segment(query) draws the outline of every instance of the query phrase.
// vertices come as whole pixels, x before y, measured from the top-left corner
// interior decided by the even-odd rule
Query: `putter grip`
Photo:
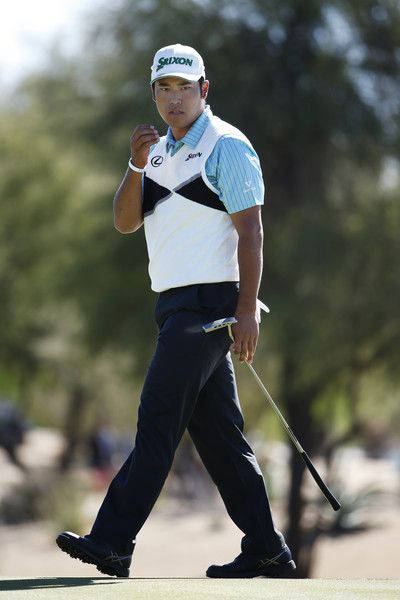
[[[311,474],[324,495],[331,505],[334,511],[340,510],[341,505],[325,484],[317,471],[311,461],[309,457],[304,450],[301,455]]]

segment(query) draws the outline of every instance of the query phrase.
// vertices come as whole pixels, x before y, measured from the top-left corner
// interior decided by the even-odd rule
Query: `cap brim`
[[[188,81],[197,81],[204,75],[192,75],[187,73],[177,72],[170,72],[162,74],[161,74],[152,79],[151,80],[151,84],[155,82],[156,80],[169,77],[176,77],[187,80]]]

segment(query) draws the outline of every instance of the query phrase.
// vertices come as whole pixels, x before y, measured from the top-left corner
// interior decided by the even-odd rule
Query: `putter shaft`
[[[258,385],[269,402],[271,406],[285,428],[289,436],[305,463],[312,476],[324,495],[331,505],[334,511],[340,510],[341,506],[336,498],[325,484],[317,471],[308,455],[303,448],[288,424],[266,388],[260,378],[251,364],[245,361],[246,364],[252,373]],[[227,322],[228,329],[230,338],[235,342],[231,328],[232,322]]]

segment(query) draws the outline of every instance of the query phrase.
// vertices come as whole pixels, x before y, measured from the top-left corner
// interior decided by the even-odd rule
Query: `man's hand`
[[[135,128],[130,139],[131,153],[132,161],[135,166],[139,168],[144,168],[147,162],[151,145],[156,144],[159,140],[159,135],[157,129],[152,125],[141,124]]]
[[[251,363],[255,354],[259,332],[259,324],[257,320],[256,313],[250,312],[252,313],[236,313],[235,316],[237,323],[232,326],[232,331],[235,342],[230,345],[230,350],[239,355],[239,359],[242,363],[245,361]]]

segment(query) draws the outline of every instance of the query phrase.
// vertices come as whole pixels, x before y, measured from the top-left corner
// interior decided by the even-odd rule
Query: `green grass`
[[[105,577],[93,578],[81,577],[77,578],[67,577],[60,578],[0,579],[0,593],[5,592],[4,599],[11,600],[83,600],[166,600],[234,600],[238,599],[245,600],[399,600],[400,590],[400,579],[323,579],[301,580],[246,579],[226,580],[192,579],[150,579],[141,578],[124,580]]]

